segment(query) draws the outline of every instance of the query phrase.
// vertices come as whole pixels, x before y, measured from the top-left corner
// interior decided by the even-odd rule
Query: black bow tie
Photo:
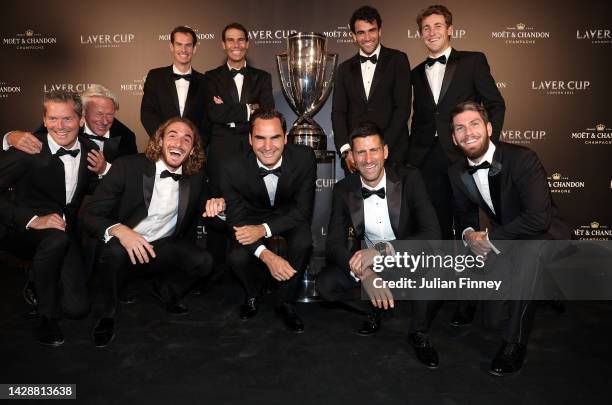
[[[103,136],[94,135],[92,134],[84,133],[84,136],[89,139],[92,140],[103,142],[109,141],[110,139]]]
[[[191,80],[192,75],[191,73],[187,74],[181,74],[173,73],[173,77],[175,81],[178,80],[183,79],[189,81]]]
[[[232,79],[233,78],[238,74],[246,75],[247,69],[246,71],[246,67],[242,67],[241,69],[230,69],[230,74],[232,75]]]
[[[171,177],[173,180],[178,181],[184,178],[182,174],[174,173],[173,173],[168,170],[165,170],[161,172],[160,177],[163,178]]]
[[[477,165],[468,167],[468,172],[471,176],[472,175],[481,169],[487,169],[491,168],[491,163],[487,162],[489,161],[485,161]]]
[[[437,62],[441,63],[442,64],[446,64],[447,60],[446,56],[444,55],[441,56],[437,58],[432,58],[428,57],[426,61],[426,64],[429,68]]]
[[[378,59],[376,54],[373,55],[369,57],[365,56],[364,56],[360,54],[359,57],[361,63],[365,63],[366,61],[370,61],[371,63],[376,64]]]
[[[382,199],[386,198],[385,197],[385,187],[381,187],[380,189],[372,190],[362,187],[361,190],[362,195],[364,200],[368,198],[373,195],[376,195]]]
[[[263,167],[259,167],[258,170],[258,174],[263,178],[270,174],[277,175],[275,176],[279,177],[282,171],[280,166],[277,168],[269,170]]]
[[[69,150],[68,150],[64,148],[60,148],[55,154],[54,156],[60,157],[65,155],[69,155],[74,158],[76,158],[80,151],[79,149]]]

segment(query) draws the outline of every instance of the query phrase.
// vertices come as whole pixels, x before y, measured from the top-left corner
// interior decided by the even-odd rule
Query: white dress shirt
[[[244,75],[241,73],[237,73],[233,78],[234,82],[236,86],[238,96],[238,100],[240,103],[241,97],[242,89],[244,81]],[[247,113],[247,121],[249,121],[250,117],[250,107],[247,103],[246,105]],[[231,122],[227,124],[232,128],[236,127],[234,122]],[[227,62],[227,66],[230,71],[235,68],[232,68]],[[246,61],[243,67],[246,68]]]
[[[274,206],[275,197],[278,181],[279,179],[277,175],[273,174],[269,174],[263,178],[265,184],[269,199],[271,205]],[[282,163],[282,158],[271,168],[269,168],[262,163],[257,158],[256,160],[258,167],[264,168],[267,170],[273,170],[277,168],[281,167]],[[263,223],[266,233],[265,237],[268,238],[272,236],[271,231],[267,223]],[[260,254],[266,247],[262,245],[255,250],[254,255],[259,258]]]
[[[489,185],[489,181],[488,177],[489,169],[480,169],[475,172],[472,176],[481,195],[483,199],[489,207],[494,214],[495,212],[490,193]],[[492,164],[494,153],[496,148],[494,144],[489,140],[489,145],[487,151],[483,156],[478,162],[473,161],[468,158],[468,166],[475,166],[486,161]]]
[[[438,62],[430,66],[425,65],[425,71],[431,91],[433,95],[435,103],[438,104],[442,85],[445,73],[446,65]],[[439,56],[445,55],[448,63],[448,59],[452,50],[450,46]],[[437,130],[434,136],[438,136]]]
[[[65,191],[66,205],[71,202],[77,187],[81,152],[81,146],[78,138],[71,148],[63,148],[69,150],[79,150],[79,154],[75,157],[68,155],[61,156],[60,159],[64,165],[65,183]],[[48,145],[50,150],[53,155],[62,147],[56,143],[50,135],[47,135]]]
[[[174,81],[176,88],[179,104],[180,116],[182,117],[184,112],[186,101],[188,93],[190,82],[184,79],[180,79]],[[173,73],[182,75],[187,74],[192,74],[192,70],[190,66],[190,70],[184,73],[178,70],[174,64],[173,67]]]
[[[389,241],[397,239],[392,228],[388,208],[387,197],[385,193],[385,198],[381,198],[377,195],[373,195],[364,200],[364,228],[367,246],[369,246],[381,241]],[[369,186],[361,179],[362,186],[367,189],[374,190],[386,187],[386,171],[379,183],[373,187]]]

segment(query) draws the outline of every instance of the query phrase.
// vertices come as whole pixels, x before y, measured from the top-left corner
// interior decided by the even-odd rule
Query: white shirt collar
[[[386,186],[386,171],[383,167],[383,175],[381,179],[374,187],[367,185],[364,181],[362,177],[360,177],[361,182],[363,187],[364,187],[370,190],[376,190],[382,187]]]
[[[87,123],[85,123],[84,128],[84,132],[91,135],[97,135],[88,127]],[[106,138],[110,138],[110,130],[109,130],[103,135],[102,136]]]
[[[442,55],[446,56],[447,62],[450,56],[451,50],[452,52],[452,47],[450,46],[448,46],[444,52],[443,52],[438,56],[442,56]],[[429,57],[433,58],[435,57],[430,54],[429,53]]]
[[[165,170],[167,170],[172,173],[178,174],[182,174],[182,166],[175,170],[167,166],[163,160],[163,158],[159,158],[155,165],[156,167],[156,176],[158,176]]]
[[[472,160],[468,158],[467,158],[469,166],[475,166],[485,161],[487,161],[491,164],[493,162],[493,158],[496,147],[494,143],[489,140],[489,144],[487,150],[478,163],[477,163]]]
[[[260,160],[256,158],[256,160],[258,167],[261,167],[266,169],[267,170],[273,170],[281,166],[282,162],[282,155],[281,157],[277,163],[271,168],[269,168],[259,161]]]
[[[192,74],[192,68],[191,65],[188,71],[184,73],[179,70],[178,69],[173,63],[172,67],[173,69],[173,73],[181,75],[188,74]]]
[[[72,147],[68,148],[58,145],[49,134],[47,134],[47,138],[48,144],[51,154],[55,154],[61,148],[68,150],[80,149],[80,143],[77,137],[76,141]]]
[[[236,68],[231,67],[229,63],[230,62],[226,62],[226,64],[228,68],[228,70],[231,70]],[[244,65],[240,68],[246,68],[247,64],[247,62],[245,59]]]
[[[381,44],[379,43],[376,49],[372,54],[368,55],[364,53],[360,48],[359,53],[359,54],[363,56],[370,57],[374,55],[378,58],[380,53],[381,48]]]

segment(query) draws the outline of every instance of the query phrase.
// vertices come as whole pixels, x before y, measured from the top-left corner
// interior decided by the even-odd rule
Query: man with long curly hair
[[[175,117],[162,124],[150,140],[145,153],[117,159],[83,211],[82,217],[85,229],[100,241],[101,246],[94,274],[94,293],[93,312],[98,320],[93,331],[93,339],[96,346],[103,347],[110,343],[114,337],[115,324],[118,302],[118,290],[122,282],[133,269],[161,273],[153,282],[153,292],[161,301],[167,311],[176,315],[183,315],[189,311],[180,301],[195,281],[209,275],[213,266],[212,255],[194,245],[195,227],[206,201],[205,216],[215,216],[224,210],[223,199],[213,199],[203,171],[204,155],[200,137],[194,124],[185,118]]]

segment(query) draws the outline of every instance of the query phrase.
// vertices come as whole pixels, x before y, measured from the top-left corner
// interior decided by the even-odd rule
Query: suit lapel
[[[498,146],[494,154],[493,159],[492,166],[489,170],[488,177],[490,194],[491,198],[498,220],[501,220],[502,205],[501,192],[501,180],[502,174],[500,173],[502,166],[501,160],[502,158],[501,148]]]
[[[149,206],[151,201],[155,178],[155,164],[151,162],[147,162],[147,165],[142,176],[143,182],[143,197],[146,209],[148,213]]]
[[[50,173],[46,173],[49,179],[57,179],[58,185],[61,184],[61,187],[51,187],[51,192],[55,197],[56,201],[63,202],[64,207],[66,204],[66,200],[65,177],[64,166],[60,158],[53,156],[48,145],[47,132],[45,132],[39,139],[43,145],[42,154],[45,154],[49,160]],[[55,184],[51,182],[50,185]]]
[[[380,82],[384,74],[384,70],[386,69],[388,62],[390,56],[387,51],[386,48],[381,46],[381,49],[379,53],[379,57],[376,65],[372,81],[369,94],[368,101],[370,98],[371,100],[377,86]]]
[[[240,97],[240,101],[243,103],[248,103],[251,99],[251,95],[254,84],[256,78],[253,70],[247,66],[247,72],[244,78],[243,82],[242,91]]]
[[[179,105],[178,94],[176,89],[176,85],[173,76],[173,68],[171,65],[168,69],[168,74],[166,79],[166,83],[167,91],[174,104],[176,115],[180,117],[180,110]]]
[[[177,223],[175,229],[175,234],[178,234],[187,211],[190,201],[190,196],[191,180],[193,176],[189,176],[191,177],[184,178],[179,181],[179,197],[178,206]]]
[[[194,107],[194,103],[196,102],[196,97],[200,84],[199,80],[196,79],[197,72],[192,69],[192,77],[189,83],[188,93],[187,96],[183,116],[186,118]]]
[[[258,199],[264,202],[267,207],[272,207],[264,180],[258,173],[258,166],[255,155],[250,149],[247,156],[248,161],[249,171],[251,173],[252,178],[249,182],[254,188],[254,192]],[[277,182],[277,191],[275,197],[275,204],[277,201],[279,188]],[[279,182],[280,184],[280,177]],[[282,173],[281,176],[282,179]]]
[[[80,159],[78,173],[77,182],[73,198],[73,201],[82,191],[82,189],[87,179],[89,169],[86,167],[88,166],[87,155],[90,149],[86,147],[84,139],[79,139],[80,145],[80,152],[79,157]],[[91,143],[97,146],[92,141]],[[94,149],[98,150],[97,147]]]
[[[234,103],[239,103],[239,99],[236,85],[226,64],[221,67],[221,80],[223,84],[223,88],[227,89],[231,98]]]
[[[429,98],[430,102],[431,105],[435,105],[435,101],[431,87],[425,71],[425,64],[420,65],[422,66],[417,73],[421,80],[424,85],[423,87],[426,89],[427,97]]]
[[[283,155],[283,160],[281,165],[282,171],[277,183],[277,186],[274,201],[274,205],[277,206],[284,201],[285,201],[285,197],[289,194],[290,190],[290,185],[293,183],[295,170],[293,166],[293,162],[288,158],[286,156],[287,152]]]
[[[385,168],[387,176],[386,185],[386,195],[388,211],[393,231],[396,236],[400,234],[398,232],[400,224],[400,219],[401,207],[403,192],[402,182],[393,169],[389,169]]]
[[[360,63],[358,55],[356,55],[351,62],[351,66],[350,67],[351,71],[351,75],[353,83],[353,88],[355,88],[359,94],[363,102],[367,104],[367,100],[362,76]]]
[[[438,104],[440,104],[444,97],[454,77],[458,62],[457,61],[458,58],[457,53],[454,49],[452,49],[448,60],[446,65],[445,72],[441,88],[439,97],[438,98]]]
[[[354,228],[356,238],[362,240],[365,232],[364,225],[364,201],[361,192],[361,184],[359,175],[354,175],[351,180],[352,184],[349,188],[350,190],[347,197],[347,203],[350,213],[351,221]]]
[[[114,161],[117,155],[121,139],[121,135],[114,135],[111,127],[110,137],[104,144],[103,154],[108,163]]]

